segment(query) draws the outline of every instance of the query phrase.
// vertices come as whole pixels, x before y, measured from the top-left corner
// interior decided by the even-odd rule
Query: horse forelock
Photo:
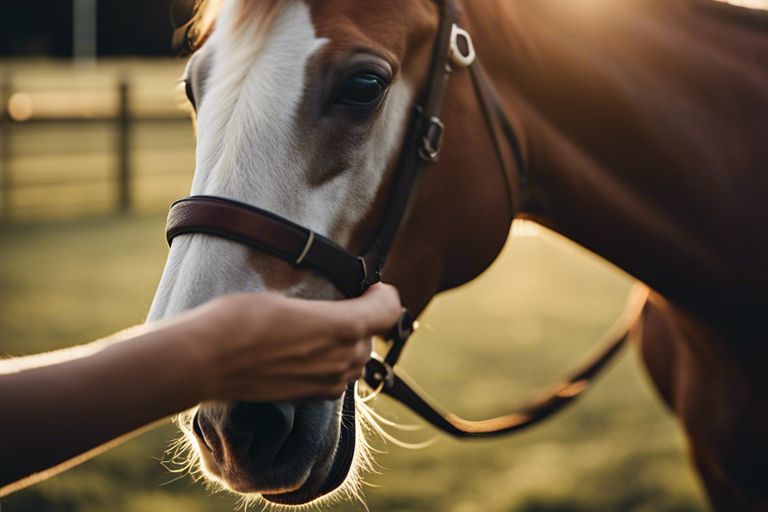
[[[210,36],[220,16],[225,3],[231,1],[237,2],[237,14],[235,18],[236,23],[234,29],[246,24],[253,19],[259,19],[260,30],[268,30],[278,13],[285,0],[202,0],[197,3],[190,27],[190,41],[195,49],[201,47]]]

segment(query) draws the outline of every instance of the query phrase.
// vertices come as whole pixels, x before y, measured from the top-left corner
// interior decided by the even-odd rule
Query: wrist
[[[233,388],[232,377],[238,373],[238,365],[242,364],[243,355],[242,348],[251,338],[248,331],[249,319],[252,315],[252,297],[244,295],[231,295],[217,298],[204,305],[186,313],[178,325],[183,332],[179,337],[189,358],[189,363],[194,369],[193,380],[200,393],[200,402],[212,400],[226,400]]]
[[[253,344],[270,331],[268,319],[277,315],[278,307],[273,299],[265,300],[268,294],[236,294],[217,298],[206,304],[179,317],[177,326],[181,332],[176,337],[180,340],[183,352],[188,359],[188,363],[193,369],[192,379],[200,394],[200,402],[214,400],[229,400],[237,390],[244,366],[258,367],[257,352],[253,350]]]
[[[221,355],[216,333],[215,326],[199,315],[195,315],[191,317],[184,315],[176,324],[171,327],[174,331],[171,337],[174,341],[179,359],[178,363],[184,367],[188,385],[193,388],[195,398],[198,403],[219,398],[224,378],[221,371]]]

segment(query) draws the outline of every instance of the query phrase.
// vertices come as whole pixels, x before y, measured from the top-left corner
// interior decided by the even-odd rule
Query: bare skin
[[[339,398],[348,383],[359,378],[371,351],[371,336],[384,333],[397,322],[401,309],[397,293],[391,286],[377,285],[361,298],[341,302],[305,301],[272,294],[245,294],[222,297],[166,322],[138,327],[90,344],[49,354],[0,361],[0,399],[4,412],[0,427],[0,497],[48,477],[79,463],[124,440],[141,429],[202,402],[213,400],[272,401],[310,397]]]

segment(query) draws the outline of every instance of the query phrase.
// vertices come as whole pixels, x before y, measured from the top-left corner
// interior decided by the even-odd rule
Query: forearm
[[[168,324],[150,326],[120,333],[111,338],[85,346],[37,356],[0,361],[0,497],[81,461],[134,431],[201,402],[211,400],[274,401],[313,397],[340,397],[349,382],[359,377],[371,351],[370,336],[386,332],[396,321],[402,311],[394,289],[377,284],[363,297],[342,303],[301,301],[269,294],[244,294],[222,297],[170,320]]]
[[[206,398],[200,355],[190,350],[185,338],[193,334],[184,332],[180,326],[169,326],[162,329],[132,337],[128,334],[119,334],[115,340],[86,347],[96,350],[85,356],[82,350],[54,354],[59,362],[25,369],[12,373],[0,374],[0,404],[4,413],[0,417],[0,495],[11,490],[9,484],[69,461],[148,424],[190,407]],[[22,358],[13,365],[24,368],[29,362]],[[34,358],[36,364],[40,364],[39,358]]]

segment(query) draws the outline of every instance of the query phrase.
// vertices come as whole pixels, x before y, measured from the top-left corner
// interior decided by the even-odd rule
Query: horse
[[[768,171],[768,15],[707,0],[458,0],[458,24],[481,64],[509,126],[490,124],[468,69],[453,69],[445,86],[439,134],[442,141],[439,159],[428,167],[389,252],[384,278],[399,288],[404,303],[418,316],[436,294],[473,280],[493,262],[506,241],[513,218],[530,219],[573,240],[619,266],[652,290],[638,322],[641,334],[637,345],[652,381],[688,436],[691,457],[715,511],[768,511],[768,400],[761,392],[767,382],[762,316],[768,305]],[[183,82],[196,113],[197,149],[192,194],[237,201],[278,215],[358,254],[367,249],[382,224],[397,183],[398,153],[408,140],[410,120],[430,84],[430,61],[446,0],[208,0],[200,4],[189,32],[195,47]],[[351,465],[342,467],[343,486],[327,484],[339,473],[346,398],[274,403],[203,403],[180,422],[207,478],[234,492],[295,506],[354,489],[356,467],[365,466],[365,441],[358,436]],[[176,235],[148,319],[169,317],[227,292],[274,290],[295,297],[337,299],[345,294],[326,276],[210,231]],[[514,131],[516,144],[499,144],[499,131]]]

